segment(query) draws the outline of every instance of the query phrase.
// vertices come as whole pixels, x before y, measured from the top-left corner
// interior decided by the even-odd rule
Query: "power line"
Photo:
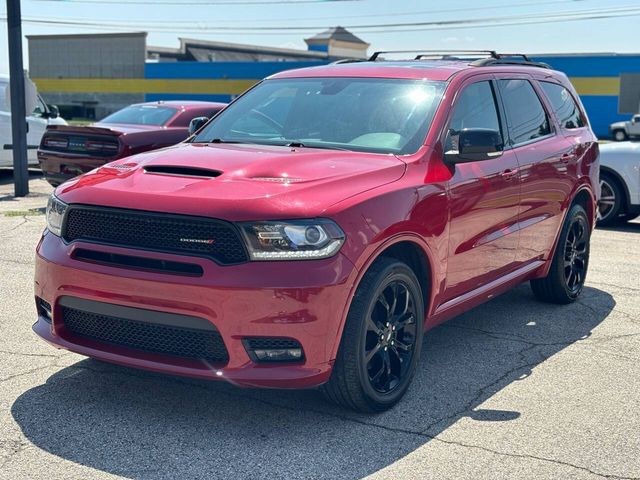
[[[390,29],[394,32],[446,29],[475,28],[493,26],[505,26],[567,21],[576,21],[627,16],[634,16],[640,13],[640,7],[625,6],[609,8],[558,12],[554,14],[545,13],[496,17],[488,17],[469,19],[427,21],[421,22],[391,23],[383,24],[351,25],[346,28],[365,33],[381,33]],[[181,33],[197,31],[202,34],[198,29],[206,30],[208,34],[228,34],[245,35],[253,33],[264,35],[269,34],[286,34],[292,31],[316,31],[327,26],[281,27],[234,27],[211,25],[196,22],[189,25],[189,30],[182,30],[171,27],[158,26],[149,28],[143,25],[136,25],[141,29],[156,32]],[[24,23],[115,29],[131,29],[131,24],[84,21],[72,21],[64,19],[27,17],[22,19]]]
[[[103,5],[108,4],[133,5],[147,4],[156,5],[173,5],[177,6],[194,5],[268,5],[313,4],[343,2],[354,2],[363,0],[267,0],[263,1],[255,0],[241,0],[213,1],[205,0],[201,1],[193,0],[188,0],[177,2],[174,0],[163,1],[165,0],[135,0],[131,1],[123,0],[111,0],[107,2],[103,0],[35,0],[42,2],[68,3],[97,4]]]
[[[468,11],[468,8],[450,8],[448,9],[406,12],[393,12],[382,14],[365,14],[321,17],[314,16],[312,20],[342,20],[346,18],[371,18],[428,15],[443,13],[451,13],[463,11]],[[532,6],[556,5],[591,0],[550,0],[533,2],[485,5],[475,8],[474,11],[485,10],[490,10],[510,8],[520,8]],[[293,21],[297,22],[308,21],[310,18],[301,18],[256,19],[245,19],[234,21],[225,21],[225,25],[216,22],[216,26],[225,27],[229,27],[235,29],[240,27],[231,24],[238,23],[245,26],[249,22],[272,23],[272,22]],[[144,20],[144,25],[173,25],[186,24],[190,26],[202,24],[202,20],[197,19],[191,20]],[[109,19],[102,19],[107,23],[129,24],[137,27],[141,24],[140,20],[134,20],[128,21]],[[88,19],[65,17],[65,20],[77,22],[93,21]],[[59,0],[37,0],[40,1],[61,1]],[[314,27],[303,27],[306,28],[316,28]]]

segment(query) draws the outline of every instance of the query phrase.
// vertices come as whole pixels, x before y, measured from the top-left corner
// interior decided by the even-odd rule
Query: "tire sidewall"
[[[591,229],[589,223],[587,214],[583,207],[579,205],[573,205],[568,214],[560,237],[555,251],[553,268],[558,280],[563,287],[567,299],[573,301],[579,297],[583,290],[588,272],[590,249],[590,243]],[[569,233],[570,227],[579,216],[581,218],[588,233],[586,248],[586,254],[584,278],[579,288],[576,292],[572,292],[567,285],[564,275],[564,256],[566,241]]]
[[[410,384],[415,373],[420,355],[424,331],[424,302],[418,280],[412,270],[402,262],[395,262],[385,267],[376,277],[374,285],[367,294],[366,306],[359,320],[356,360],[357,368],[360,381],[365,396],[377,404],[389,406],[394,404],[403,396]],[[416,337],[414,351],[409,369],[401,384],[390,393],[383,394],[375,390],[370,384],[367,370],[362,353],[365,348],[366,330],[367,332],[366,318],[370,313],[379,295],[390,282],[401,280],[410,289],[416,303],[417,319]]]

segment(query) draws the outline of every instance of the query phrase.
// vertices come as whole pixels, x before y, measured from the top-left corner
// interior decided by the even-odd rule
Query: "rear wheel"
[[[616,223],[619,219],[619,215],[622,213],[624,201],[621,188],[618,181],[612,176],[605,173],[601,173],[600,180],[601,195],[598,205],[598,224],[602,226],[607,226]]]
[[[573,205],[568,214],[561,232],[548,275],[544,278],[532,280],[531,285],[534,295],[540,300],[547,302],[561,304],[567,304],[576,300],[583,289],[588,267],[590,242],[590,229],[587,215],[583,207],[579,205]]]
[[[338,353],[329,382],[321,388],[330,400],[343,406],[361,412],[378,412],[392,407],[405,393],[415,372],[420,352],[423,333],[424,304],[419,283],[413,271],[405,264],[396,260],[383,257],[374,263],[362,280],[357,290],[348,314]]]

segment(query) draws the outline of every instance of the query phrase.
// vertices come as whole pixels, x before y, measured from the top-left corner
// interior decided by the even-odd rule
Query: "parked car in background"
[[[601,197],[599,203],[599,217],[598,224],[604,226],[634,219],[640,215],[640,142],[606,143],[600,146],[600,177]]]
[[[108,116],[102,120],[89,126],[53,126],[47,130],[41,141],[38,153],[38,159],[45,178],[51,185],[56,186],[71,178],[87,172],[108,162],[135,154],[170,146],[185,140],[189,135],[189,127],[192,120],[196,119],[201,120],[210,118],[225,107],[225,103],[194,101],[158,101],[131,105]],[[198,125],[205,123],[201,121]]]
[[[640,114],[636,114],[628,121],[616,122],[610,125],[610,130],[612,138],[617,141],[624,141],[633,138],[640,137]]]
[[[41,139],[47,127],[51,125],[66,125],[67,123],[64,119],[59,116],[57,107],[46,104],[37,92],[35,92],[35,107],[32,111],[26,118],[28,126],[27,139],[27,155],[29,165],[37,165],[38,161],[37,154],[37,149],[40,144]],[[11,114],[9,106],[9,76],[4,74],[0,74],[0,167],[13,167],[13,158],[11,146],[12,142]]]
[[[246,92],[185,143],[111,163],[56,188],[47,207],[47,227],[37,247],[35,274],[36,334],[56,346],[118,364],[254,387],[304,388],[321,386],[329,399],[360,412],[388,410],[408,389],[419,362],[423,332],[527,280],[537,299],[563,305],[575,301],[582,292],[588,268],[590,236],[595,220],[598,189],[598,145],[577,95],[566,76],[526,57],[483,52],[488,58],[469,60],[450,58],[383,61],[336,64],[277,73]]]

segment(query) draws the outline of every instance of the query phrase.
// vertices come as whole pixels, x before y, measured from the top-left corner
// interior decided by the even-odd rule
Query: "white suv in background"
[[[599,204],[599,225],[611,225],[618,222],[631,220],[640,215],[640,142],[621,142],[600,145],[600,178],[601,196]]]
[[[49,107],[42,99],[39,94],[36,94],[36,105],[33,110],[26,118],[28,125],[27,141],[28,147],[28,163],[31,165],[38,165],[37,154],[37,150],[41,139],[48,125],[65,125],[68,123],[58,115],[57,109]],[[11,113],[8,105],[9,87],[9,76],[5,74],[0,74],[0,167],[13,167],[11,123]]]

